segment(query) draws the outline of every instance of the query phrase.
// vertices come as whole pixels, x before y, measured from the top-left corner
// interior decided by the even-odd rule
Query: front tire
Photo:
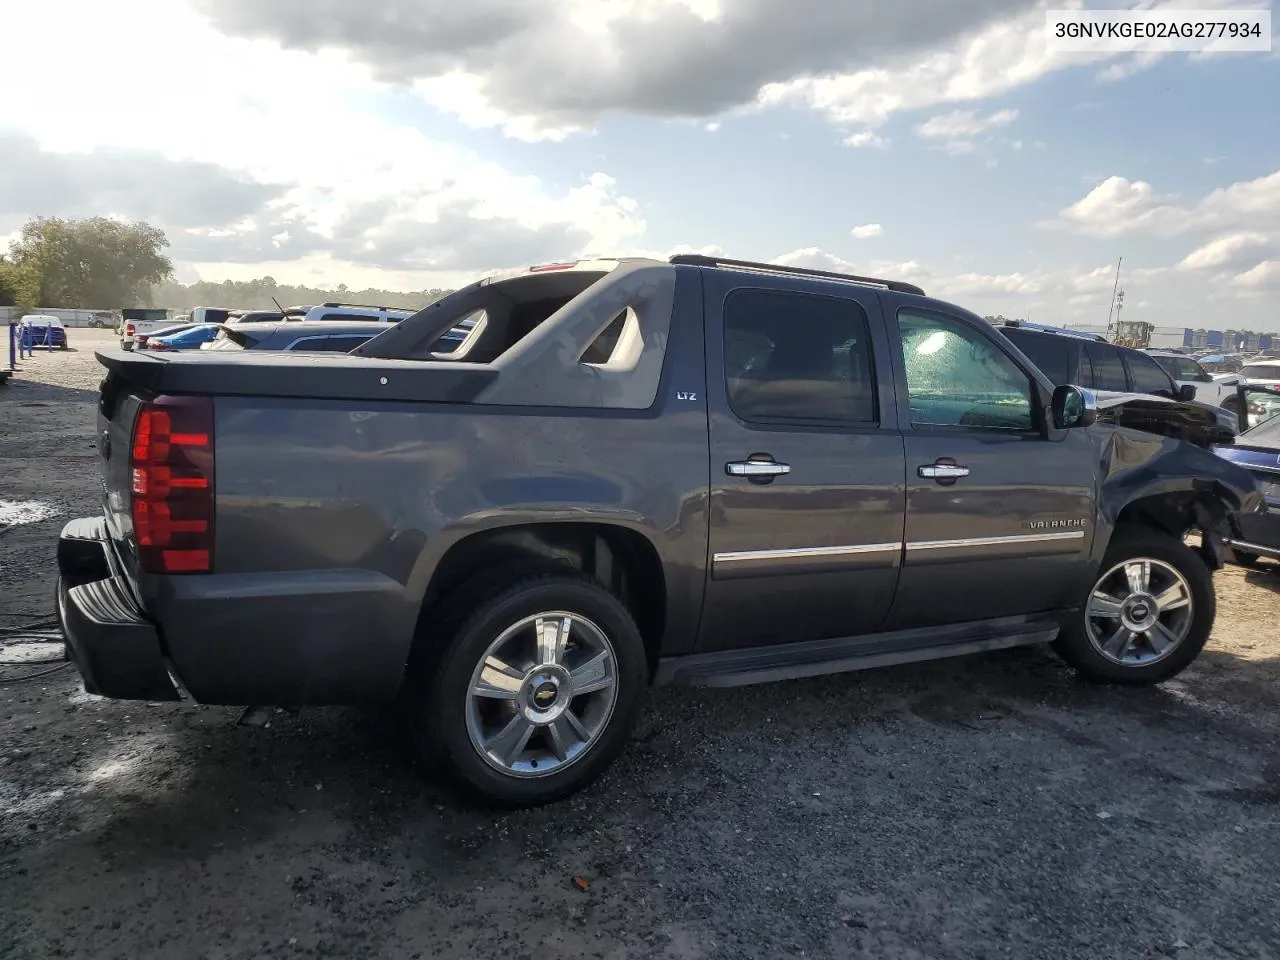
[[[1193,662],[1207,642],[1217,612],[1211,574],[1196,552],[1176,538],[1152,530],[1117,530],[1088,595],[1054,645],[1060,656],[1088,680],[1127,685],[1151,685],[1173,678]]]
[[[409,680],[407,714],[413,736],[426,762],[443,764],[456,784],[482,801],[508,807],[533,806],[561,799],[586,787],[604,772],[628,741],[647,683],[647,660],[643,641],[628,610],[614,595],[591,581],[572,575],[550,574],[526,577],[475,605],[449,636],[439,656],[427,658],[432,665]]]

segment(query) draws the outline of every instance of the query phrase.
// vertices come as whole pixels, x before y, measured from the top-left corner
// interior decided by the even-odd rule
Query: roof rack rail
[[[994,326],[1006,326],[1074,337],[1080,339],[1087,339],[1099,342],[1107,342],[1106,337],[1098,334],[1064,327],[1030,322],[1024,319],[1007,319],[1001,322],[996,322]]]
[[[337,308],[341,307],[354,308],[373,309],[382,311],[395,310],[400,310],[403,308],[391,308],[386,306],[369,304],[354,303],[346,302],[330,301],[321,305],[326,308]],[[401,312],[411,312],[405,310]]]
[[[711,267],[733,267],[765,272],[818,277],[884,287],[892,291],[925,296],[924,290],[918,286],[906,282],[867,277],[830,271],[708,256],[697,254],[677,254],[669,258],[669,263]]]

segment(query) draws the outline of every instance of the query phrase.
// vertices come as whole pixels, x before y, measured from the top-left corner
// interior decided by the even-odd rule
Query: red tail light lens
[[[134,424],[131,447],[131,499],[133,526],[142,568],[148,572],[164,574],[212,572],[213,549],[214,489],[213,407],[211,398],[161,396],[143,405]]]
[[[135,323],[130,322],[125,325],[125,332],[126,336],[133,336],[136,330]]]

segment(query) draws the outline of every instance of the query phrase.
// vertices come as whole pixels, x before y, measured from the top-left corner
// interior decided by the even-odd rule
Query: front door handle
[[[739,476],[751,478],[769,478],[789,474],[791,469],[789,464],[767,459],[753,458],[747,460],[730,462],[726,463],[726,473],[731,476]]]
[[[952,463],[939,463],[918,466],[918,475],[922,478],[928,478],[938,480],[952,480],[969,476],[970,468]]]

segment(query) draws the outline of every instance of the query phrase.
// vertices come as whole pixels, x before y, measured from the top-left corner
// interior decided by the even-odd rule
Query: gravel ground
[[[721,692],[667,688],[653,696],[636,741],[601,783],[569,803],[501,816],[463,806],[413,762],[387,717],[347,709],[278,713],[267,728],[236,727],[231,709],[105,701],[84,694],[72,667],[31,683],[0,683],[0,955],[6,958],[525,957],[660,957],[1089,958],[1275,958],[1280,956],[1280,725],[1275,684],[1280,675],[1280,575],[1231,569],[1216,576],[1220,612],[1210,648],[1182,678],[1154,691],[1089,687],[1039,649]],[[20,520],[0,533],[0,626],[50,614],[55,539],[64,519],[97,511],[92,405],[101,373],[91,349],[111,336],[72,330],[74,350],[26,360],[0,396],[0,524]]]

